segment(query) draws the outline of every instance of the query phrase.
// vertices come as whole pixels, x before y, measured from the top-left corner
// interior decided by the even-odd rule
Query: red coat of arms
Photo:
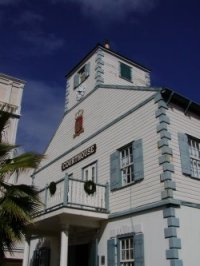
[[[83,110],[80,110],[76,113],[75,118],[75,132],[73,136],[75,138],[77,136],[79,136],[83,131],[84,133],[83,122]]]

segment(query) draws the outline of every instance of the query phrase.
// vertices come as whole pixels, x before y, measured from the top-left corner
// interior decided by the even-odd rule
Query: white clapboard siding
[[[97,90],[82,102],[75,108],[68,113],[64,118],[57,131],[48,148],[45,153],[47,154],[47,159],[43,161],[41,165],[44,165],[55,158],[61,154],[65,152],[85,139],[115,119],[129,110],[133,108],[155,93],[155,92],[125,90],[115,89],[108,89],[98,88]],[[83,116],[84,122],[83,120],[84,133],[80,134],[81,135],[73,139],[75,120],[75,115],[80,109],[84,110]]]
[[[156,128],[157,122],[155,118],[155,110],[156,106],[153,100],[152,101],[117,123],[110,127],[69,154],[52,164],[36,175],[36,183],[43,184],[60,179],[65,173],[61,171],[61,164],[66,160],[72,157],[96,142],[97,148],[97,152],[82,161],[71,167],[65,171],[69,174],[73,174],[73,178],[81,178],[82,168],[96,160],[98,164],[98,183],[105,184],[110,180],[110,154],[117,149],[134,140],[142,138],[143,140],[143,148],[144,160],[145,170],[144,168],[145,177],[143,181],[126,188],[122,189],[110,194],[110,208],[113,212],[122,210],[125,208],[127,209],[160,200],[161,191],[163,190],[163,183],[160,183],[160,178],[161,168],[158,163],[159,152],[157,147],[158,135],[156,132]]]
[[[140,86],[145,86],[148,84],[146,78],[146,72],[145,71],[119,59],[115,57],[110,54],[106,54],[104,58],[105,65],[104,66],[105,71],[104,72],[104,83],[107,84],[127,85]],[[121,78],[120,75],[120,62],[124,63],[131,67],[132,69],[132,82],[126,80]]]
[[[180,157],[179,145],[178,140],[178,132],[185,133],[200,139],[200,123],[199,125],[200,119],[191,114],[189,115],[185,115],[182,109],[178,108],[174,106],[174,107],[169,109],[168,114],[170,118],[170,124],[169,128],[172,135],[171,147],[173,148],[173,162],[175,169],[175,173],[173,177],[176,182],[176,186],[175,197],[182,200],[196,203],[200,203],[200,180],[194,179],[182,174]]]
[[[74,77],[77,73],[85,64],[90,63],[90,72],[89,76],[82,84],[82,85],[85,89],[85,95],[89,93],[90,91],[94,89],[96,83],[95,76],[95,68],[96,64],[95,62],[96,54],[94,54],[90,59],[86,61],[81,65],[80,66],[74,74],[73,72],[73,75],[69,77],[68,81],[69,85],[68,92],[69,93],[68,98],[68,109],[69,109],[75,105],[76,103],[77,105],[76,94],[76,89],[74,89]]]
[[[116,57],[111,54],[104,51],[104,56],[102,57],[103,65],[101,66],[104,72],[101,76],[104,84],[120,85],[139,86],[149,86],[148,72],[127,62]],[[68,97],[67,95],[68,101],[68,110],[72,107],[77,103],[76,96],[76,89],[74,89],[74,77],[77,73],[85,64],[90,63],[90,73],[88,78],[81,84],[85,89],[85,95],[95,88],[96,84],[96,78],[95,80],[97,62],[96,61],[98,51],[96,51],[88,60],[84,61],[74,73],[69,77],[67,81],[68,87]],[[128,65],[132,68],[132,82],[128,81],[120,77],[120,61]]]

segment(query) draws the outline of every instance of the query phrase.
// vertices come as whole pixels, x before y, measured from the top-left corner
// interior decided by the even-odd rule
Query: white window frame
[[[97,161],[94,162],[88,165],[82,169],[82,179],[85,181],[91,180],[95,183],[97,183]]]
[[[122,266],[134,266],[134,242],[133,235],[128,235],[130,236],[124,236],[126,237],[119,238],[119,265]]]
[[[83,83],[86,79],[87,78],[86,75],[86,65],[85,65],[78,71],[79,79],[79,84]]]
[[[196,178],[200,179],[200,140],[197,139],[190,136],[188,136],[189,152],[190,156],[191,168],[191,176]]]
[[[134,174],[133,169],[134,165],[133,158],[133,152],[132,143],[128,145],[119,150],[120,152],[120,168],[121,172],[122,184],[123,186],[134,182]]]

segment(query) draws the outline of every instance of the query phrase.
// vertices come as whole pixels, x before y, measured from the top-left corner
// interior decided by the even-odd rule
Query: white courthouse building
[[[167,88],[151,87],[150,80],[150,71],[145,67],[113,51],[107,46],[96,45],[66,76],[66,103],[63,118],[45,152],[47,156],[33,176],[33,183],[41,189],[40,193],[41,199],[44,204],[34,217],[35,223],[28,226],[30,233],[27,237],[23,265],[42,266],[199,266],[200,262],[200,127],[199,119],[200,108],[198,104]]]

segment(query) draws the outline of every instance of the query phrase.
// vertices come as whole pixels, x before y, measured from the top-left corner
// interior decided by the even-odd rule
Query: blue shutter
[[[115,239],[109,239],[107,242],[107,266],[115,266]]]
[[[138,234],[135,234],[134,237],[134,266],[144,266],[144,237],[142,233]]]
[[[74,88],[76,88],[79,84],[79,74],[77,74],[79,73],[75,74],[74,79]]]
[[[88,77],[90,73],[90,62],[88,62],[85,66],[85,76]]]
[[[122,186],[122,181],[120,169],[120,153],[119,151],[115,151],[112,155],[111,153],[110,162],[110,189],[112,190],[118,188]]]
[[[180,152],[181,163],[182,169],[182,173],[184,174],[191,175],[191,166],[190,159],[189,148],[188,139],[187,135],[182,133],[178,133],[179,146]]]
[[[143,148],[142,139],[141,139],[134,141],[132,144],[133,151],[133,155],[134,173],[134,179],[135,181],[139,181],[143,179],[144,177],[144,170],[143,153]]]

